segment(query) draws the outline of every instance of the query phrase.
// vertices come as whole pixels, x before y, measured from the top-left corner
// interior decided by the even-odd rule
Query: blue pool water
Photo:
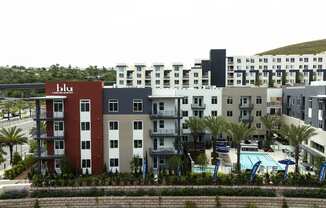
[[[242,152],[240,153],[240,157],[241,169],[243,170],[248,169],[252,169],[253,165],[257,162],[260,161],[262,162],[260,168],[264,167],[266,171],[267,168],[269,170],[267,171],[278,170],[284,170],[285,166],[281,164],[274,160],[269,154],[262,152]]]

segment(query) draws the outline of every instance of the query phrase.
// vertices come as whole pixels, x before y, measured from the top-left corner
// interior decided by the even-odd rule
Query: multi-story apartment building
[[[224,88],[210,87],[197,89],[193,88],[182,89],[146,88],[126,88],[104,87],[102,82],[58,82],[54,83],[46,83],[46,96],[37,98],[37,112],[36,120],[38,128],[38,134],[36,138],[39,142],[38,158],[41,162],[43,170],[60,172],[60,162],[62,157],[66,157],[75,171],[80,173],[99,174],[106,166],[107,172],[130,172],[130,162],[136,157],[141,163],[146,160],[149,169],[158,170],[166,167],[167,159],[173,155],[181,154],[186,144],[189,151],[194,147],[190,128],[186,124],[186,120],[191,117],[224,116],[234,122],[243,121],[257,128],[255,139],[261,139],[264,134],[264,128],[259,118],[267,113],[267,103],[278,99],[280,94],[275,88],[271,93],[268,88],[256,88],[242,87]],[[211,141],[211,134],[206,130],[198,142],[203,146]],[[41,121],[46,121],[47,127],[46,134],[41,136]],[[46,100],[46,112],[41,113],[40,100]],[[274,104],[273,108],[281,107]]]
[[[203,60],[191,67],[187,67],[182,64],[178,63],[170,65],[166,65],[158,63],[148,66],[144,64],[137,64],[133,65],[119,64],[115,67],[116,71],[116,86],[120,88],[129,87],[140,87],[163,88],[200,88],[204,86],[214,86],[221,87],[225,86],[225,71],[226,67],[225,63],[226,59],[226,51],[222,49],[210,51],[210,60]]]
[[[243,88],[235,87],[223,88],[223,96],[222,100],[223,104],[222,103],[223,109],[223,116],[227,118],[229,121],[236,122],[242,122],[247,123],[249,126],[257,128],[253,138],[259,139],[263,139],[265,134],[264,126],[261,122],[260,117],[267,115],[267,88],[259,88],[241,87]]]
[[[37,131],[36,138],[39,144],[37,153],[40,163],[40,167],[44,170],[60,172],[60,162],[62,157],[66,157],[73,169],[81,173],[98,174],[102,172],[104,163],[103,158],[103,125],[98,125],[103,123],[102,107],[103,103],[103,82],[57,82],[55,83],[46,83],[45,88],[46,97],[42,97],[36,98],[36,121]],[[40,105],[41,100],[46,100],[46,111],[42,112]],[[46,133],[41,134],[41,122],[46,122]]]
[[[227,65],[226,86],[252,86],[279,87],[285,85],[306,85],[311,83],[311,81],[321,81],[326,80],[326,53],[322,53],[318,54],[292,55],[265,55],[243,56],[231,56],[227,57]]]
[[[326,154],[325,150],[326,144],[326,119],[325,115],[326,105],[326,82],[312,82],[312,86],[289,87],[283,88],[283,114],[286,122],[290,124],[297,125],[301,125],[308,124],[312,126],[316,129],[317,135],[313,137],[306,143],[302,144],[302,147],[304,151],[304,160],[313,165],[316,157],[322,157],[326,158]]]

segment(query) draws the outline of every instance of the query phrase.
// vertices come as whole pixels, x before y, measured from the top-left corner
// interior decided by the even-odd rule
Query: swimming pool
[[[284,170],[284,165],[280,164],[271,157],[268,153],[260,152],[242,152],[240,153],[240,157],[241,169],[243,170],[248,169],[252,169],[253,165],[257,162],[260,161],[262,162],[260,166],[260,168],[265,168],[265,171],[269,171],[268,172],[273,170],[277,171],[280,170]]]

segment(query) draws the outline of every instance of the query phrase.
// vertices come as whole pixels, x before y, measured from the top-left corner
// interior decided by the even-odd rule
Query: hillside
[[[326,39],[321,39],[323,40],[319,40],[306,42],[290,45],[274,49],[257,54],[259,55],[278,55],[297,54],[315,54],[320,53],[326,51]]]

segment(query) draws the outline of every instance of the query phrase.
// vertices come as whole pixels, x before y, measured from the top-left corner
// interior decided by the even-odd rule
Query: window
[[[116,99],[109,99],[109,112],[118,112],[118,100]]]
[[[90,168],[91,167],[91,163],[90,159],[82,159],[82,168]]]
[[[227,111],[227,117],[232,117],[233,116],[233,112],[231,111]]]
[[[233,101],[232,97],[228,97],[227,100],[227,104],[232,104],[233,102]]]
[[[54,124],[54,131],[63,131],[64,129],[64,122],[62,121],[55,121]]]
[[[184,97],[182,100],[182,104],[188,104],[188,97]]]
[[[137,80],[137,85],[141,85],[142,83],[142,81],[141,80]]]
[[[176,80],[174,81],[176,86],[177,85],[179,84],[179,80]]]
[[[134,148],[142,148],[142,140],[134,140]]]
[[[118,122],[116,121],[110,121],[109,124],[109,130],[118,130],[119,128]]]
[[[259,129],[261,128],[261,123],[256,123],[256,128]]]
[[[164,128],[164,120],[159,120],[159,128]]]
[[[111,159],[110,160],[110,167],[118,167],[119,165],[119,159],[117,158],[113,158]]]
[[[211,104],[212,103],[213,104],[217,104],[217,96],[212,96]]]
[[[156,82],[156,85],[160,85],[160,80],[156,80],[155,84]]]
[[[188,127],[189,126],[185,123],[183,123],[182,126],[183,129],[187,129]]]
[[[124,81],[122,80],[120,80],[119,83],[120,85],[124,85]]]
[[[144,128],[142,127],[143,125],[142,121],[134,121],[134,130],[141,130]]]
[[[64,141],[62,140],[58,140],[60,141],[55,141],[55,149],[64,149]]]
[[[110,140],[110,148],[118,148],[118,140]]]
[[[84,131],[89,131],[90,129],[90,122],[81,122],[81,130]]]
[[[143,103],[142,99],[134,99],[133,102],[133,112],[142,112],[143,110]]]
[[[217,111],[211,111],[211,115],[215,117],[217,116]]]
[[[312,108],[312,98],[309,98],[308,103],[308,107],[311,108]]]
[[[160,146],[164,146],[164,138],[160,138],[159,140],[159,144]]]
[[[256,99],[256,104],[262,104],[262,100],[261,96],[257,96]]]
[[[324,146],[317,143],[313,141],[311,141],[311,147],[319,151],[320,152],[324,153],[325,151],[325,150]]]
[[[198,73],[194,73],[194,77],[198,77]]]
[[[162,111],[164,110],[164,104],[165,103],[161,102],[159,104],[159,110]]]
[[[81,146],[82,148],[80,149],[90,149],[90,141],[81,141]]]
[[[53,106],[54,104],[54,112],[63,112],[63,101],[61,100],[55,100]]]
[[[182,111],[182,116],[184,117],[188,117],[188,111]]]
[[[256,116],[259,117],[262,115],[262,111],[256,111]]]
[[[90,101],[88,100],[81,100],[80,103],[80,111],[83,112],[89,112],[90,110]]]
[[[175,73],[174,76],[178,78],[179,77],[179,73]]]
[[[198,80],[194,80],[194,84],[198,84]]]

